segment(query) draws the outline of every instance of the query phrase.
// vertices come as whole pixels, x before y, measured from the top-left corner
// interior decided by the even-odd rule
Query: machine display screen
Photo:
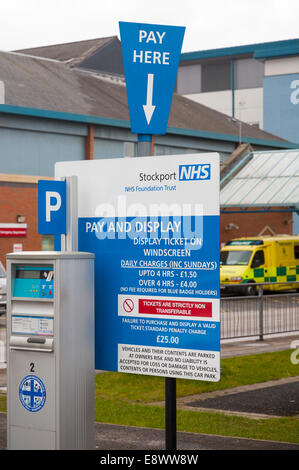
[[[27,279],[40,279],[41,273],[41,271],[37,270],[24,270],[18,269],[16,272],[16,278]]]
[[[13,293],[14,297],[28,297],[49,298],[53,298],[54,294],[54,275],[53,266],[38,266],[20,265],[15,267],[15,275]]]

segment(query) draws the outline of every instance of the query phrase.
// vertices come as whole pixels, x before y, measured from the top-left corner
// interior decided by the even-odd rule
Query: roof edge
[[[106,36],[102,38],[85,39],[77,41],[73,41],[62,43],[58,43],[40,46],[31,47],[27,48],[17,49],[10,52],[21,52],[25,54],[27,53],[25,51],[29,50],[34,51],[32,50],[45,49],[52,48],[62,46],[69,46],[74,44],[83,43],[93,42],[99,40],[107,39],[118,38],[116,34],[111,36]]]
[[[277,41],[229,47],[204,50],[182,53],[180,61],[181,62],[211,58],[223,57],[230,56],[248,54],[253,54],[254,58],[258,59],[276,56],[295,55],[299,53],[299,39],[297,38],[292,39]]]
[[[34,108],[11,105],[5,104],[0,104],[0,112],[11,114],[52,119],[69,121],[94,124],[104,125],[108,125],[116,127],[125,127],[129,129],[130,125],[129,121],[111,118],[107,118],[100,116],[96,116],[70,113],[61,111],[47,110],[49,109]]]
[[[216,140],[221,140],[239,143],[239,135],[216,133],[208,131],[204,131],[191,129],[184,129],[172,127],[167,127],[167,134],[173,134],[184,135],[192,137],[199,137]],[[299,144],[294,143],[286,141],[272,140],[246,137],[242,136],[242,143],[246,143],[276,148],[297,149],[299,148]]]
[[[66,112],[49,110],[37,108],[33,108],[17,106],[5,104],[0,104],[0,113],[2,113],[51,119],[61,120],[92,124],[125,128],[130,129],[130,123],[129,121],[106,117],[80,114],[75,114]],[[239,143],[239,136],[237,135],[217,133],[199,130],[173,127],[167,127],[167,134],[177,135],[215,140],[220,140]],[[292,149],[297,149],[299,144],[286,141],[259,139],[247,137],[242,137],[242,143],[247,143],[275,148]]]
[[[248,152],[244,154],[243,154],[239,160],[239,161],[232,163],[231,167],[228,170],[223,176],[220,180],[220,189],[223,189],[230,180],[239,173],[239,171],[245,167],[249,161],[251,161],[253,157],[253,152]]]

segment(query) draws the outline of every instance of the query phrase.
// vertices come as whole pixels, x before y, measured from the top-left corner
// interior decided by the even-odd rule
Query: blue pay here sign
[[[96,351],[95,364],[96,369],[169,377],[216,381],[220,378],[219,248],[219,154],[201,154],[154,158],[97,160],[86,162],[68,162],[56,164],[56,176],[78,175],[79,234],[79,251],[95,252],[95,347]]]
[[[180,57],[185,28],[186,27],[134,23],[120,22],[119,24],[126,83],[131,126],[132,133],[141,134],[165,134],[170,110]]]

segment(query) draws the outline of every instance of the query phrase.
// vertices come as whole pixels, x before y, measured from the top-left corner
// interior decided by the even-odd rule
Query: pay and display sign
[[[158,25],[134,23],[120,22],[119,24],[128,100],[132,133],[141,134],[165,134],[179,63],[185,27]]]
[[[56,177],[78,175],[79,231],[79,251],[95,252],[95,348],[96,352],[95,365],[97,369],[169,377],[176,377],[199,380],[217,381],[220,377],[220,313],[219,309],[220,287],[219,256],[219,154],[199,154],[156,158],[99,160],[83,162],[56,163]]]

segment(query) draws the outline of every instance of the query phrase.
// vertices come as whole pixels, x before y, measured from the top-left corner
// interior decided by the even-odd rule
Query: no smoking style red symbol
[[[132,300],[132,299],[129,298],[127,299],[123,302],[123,306],[124,310],[128,313],[132,312],[134,308],[134,304]]]

